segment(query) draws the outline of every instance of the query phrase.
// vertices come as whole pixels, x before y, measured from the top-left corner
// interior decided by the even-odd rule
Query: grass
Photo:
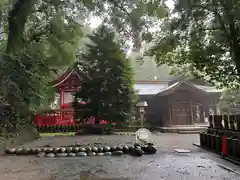
[[[76,132],[66,132],[62,133],[40,133],[40,136],[42,137],[46,137],[61,136],[74,136]]]

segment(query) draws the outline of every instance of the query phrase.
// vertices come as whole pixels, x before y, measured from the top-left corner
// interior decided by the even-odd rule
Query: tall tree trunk
[[[24,39],[23,35],[26,22],[32,11],[36,2],[36,0],[16,0],[13,4],[12,10],[8,12],[8,38],[6,52],[9,53],[13,53],[17,52],[23,47]]]

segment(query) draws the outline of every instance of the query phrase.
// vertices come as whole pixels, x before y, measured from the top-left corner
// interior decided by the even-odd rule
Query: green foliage
[[[166,8],[162,1],[152,1],[149,3],[139,0],[124,1],[100,0],[93,1],[81,0],[72,1],[68,0],[63,1],[59,0],[44,0],[40,1],[28,0],[2,0],[0,3],[0,33],[1,37],[0,42],[0,59],[1,63],[0,70],[0,83],[1,81],[0,96],[1,100],[11,105],[17,119],[25,118],[30,111],[36,111],[46,105],[53,97],[53,89],[49,88],[49,83],[58,76],[56,74],[70,64],[74,63],[82,34],[81,27],[79,22],[86,22],[92,15],[100,17],[109,26],[114,27],[120,38],[125,39],[133,39],[136,47],[141,46],[141,41],[140,32],[147,31],[151,26],[149,22],[150,18],[161,18],[167,15]],[[145,39],[151,39],[147,35]],[[124,46],[126,41],[122,41]]]
[[[219,105],[221,109],[221,111],[229,113],[234,112],[234,109],[238,109],[240,105],[240,96],[239,89],[237,88],[233,88],[229,89],[225,89],[222,93],[221,98],[219,104]]]
[[[189,69],[194,76],[202,78],[214,84],[219,83],[223,86],[229,86],[227,87],[237,86],[239,81],[240,63],[240,56],[239,52],[240,46],[240,30],[239,21],[240,5],[239,1],[220,1],[212,0],[208,1],[200,0],[195,1],[177,1],[177,2],[171,16],[164,20],[165,27],[163,29],[162,33],[156,36],[155,44],[151,49],[148,54],[154,56],[159,64],[177,65],[180,67],[188,64]]]
[[[87,53],[83,54],[79,62],[80,67],[86,78],[84,82],[82,83],[81,88],[75,95],[75,103],[76,116],[80,119],[84,119],[91,116],[95,117],[97,122],[102,119],[112,121],[124,121],[130,116],[134,95],[132,75],[132,70],[128,60],[125,56],[124,52],[120,49],[120,45],[115,42],[114,41],[115,34],[109,29],[102,25],[93,35],[89,35],[90,40],[91,38],[92,43],[87,45],[88,49]],[[82,101],[88,103],[83,105],[77,102]],[[81,111],[77,110],[81,109]]]

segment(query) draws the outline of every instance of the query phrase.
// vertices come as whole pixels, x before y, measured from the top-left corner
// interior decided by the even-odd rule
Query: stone
[[[65,153],[58,153],[57,152],[56,157],[65,157],[69,154]]]
[[[78,151],[77,156],[87,156],[87,153],[85,152],[79,152]]]
[[[36,148],[36,153],[37,153],[41,152],[41,148]]]
[[[92,148],[88,146],[89,147],[84,148],[86,149],[86,152],[92,152]]]
[[[123,151],[124,153],[128,153],[129,151],[129,147],[127,146],[123,146]]]
[[[61,147],[59,152],[61,153],[65,153],[66,152],[66,148],[62,147]]]
[[[103,152],[103,147],[98,147],[98,152]]]
[[[66,150],[67,153],[69,153],[73,152],[73,148],[71,147],[67,147]]]
[[[110,150],[112,152],[116,151],[116,146],[112,146]]]
[[[106,152],[105,151],[104,156],[111,156],[113,154],[110,152]]]
[[[103,149],[104,152],[110,152],[111,148],[109,146],[105,146]]]
[[[71,157],[75,157],[77,155],[74,153],[68,153],[68,156]]]
[[[73,152],[75,153],[79,152],[79,148],[77,147],[73,147]]]
[[[96,156],[96,153],[94,152],[90,152],[86,155],[91,156]]]
[[[79,152],[86,152],[86,149],[84,147],[80,147],[79,150]]]
[[[138,143],[134,143],[134,147],[140,146],[140,144]]]
[[[148,147],[144,148],[144,152],[148,154],[155,154],[157,152],[157,148],[154,146],[146,146]]]
[[[48,149],[49,148],[42,148],[42,152],[43,152],[47,153]]]
[[[36,148],[30,148],[30,154],[36,154],[37,153]]]
[[[112,151],[112,155],[117,156],[121,156],[123,153],[123,151],[114,151],[113,153]]]
[[[117,146],[116,149],[116,151],[123,151],[123,148],[121,146]]]
[[[99,156],[103,156],[105,154],[100,152],[95,155]]]
[[[93,152],[97,153],[98,152],[98,148],[96,147],[92,147],[92,152]]]
[[[53,148],[47,148],[46,153],[51,153],[55,150]]]
[[[55,157],[55,154],[53,153],[52,153],[45,154],[45,157],[49,157],[50,158]]]
[[[53,152],[56,154],[56,153],[60,153],[60,148],[54,148]]]
[[[24,148],[21,153],[22,155],[26,155],[30,154],[30,148]]]
[[[5,154],[15,154],[16,153],[16,149],[14,148],[9,148],[11,149],[6,149],[5,152]]]
[[[44,152],[40,152],[35,156],[40,157],[44,157],[46,153]]]

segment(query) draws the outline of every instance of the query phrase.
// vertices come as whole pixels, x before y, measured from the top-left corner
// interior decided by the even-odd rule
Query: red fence
[[[62,110],[57,109],[59,110],[54,110],[47,112],[45,112],[41,114],[36,115],[34,121],[37,126],[48,126],[65,125],[72,125],[76,124],[76,120],[74,118],[74,110],[72,109],[60,109]],[[94,117],[90,117],[85,124],[95,124],[95,119]],[[101,119],[100,124],[108,124],[108,122],[104,120],[102,120]]]

